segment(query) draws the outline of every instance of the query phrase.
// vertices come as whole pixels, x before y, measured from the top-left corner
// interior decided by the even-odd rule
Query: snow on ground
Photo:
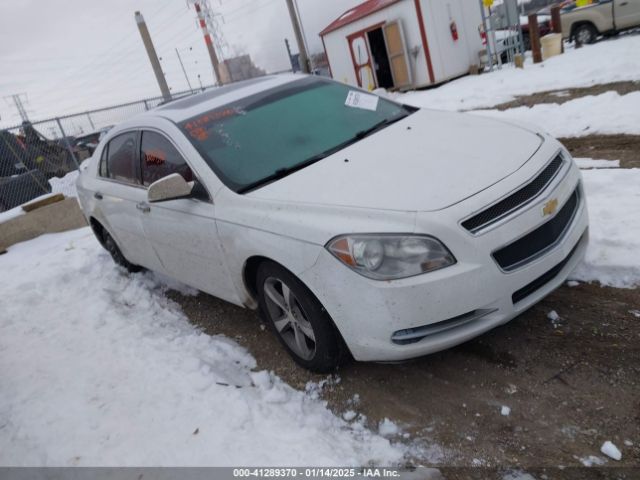
[[[581,458],[579,458],[575,457],[581,462],[583,466],[587,467],[598,466],[604,465],[606,462],[606,460],[596,456],[590,455],[589,456]]]
[[[502,480],[535,480],[535,477],[528,473],[520,470],[515,470],[506,473],[503,475]]]
[[[540,126],[547,132],[556,137],[580,137],[593,134],[640,134],[640,91],[623,95],[610,91],[599,95],[581,97],[562,104],[553,103],[541,104],[530,107],[522,107],[504,110],[479,110],[471,113],[496,118],[507,121],[511,120]]]
[[[0,213],[0,224],[6,222],[22,215],[25,213],[20,206],[8,210]]]
[[[622,459],[622,454],[615,444],[610,441],[605,441],[601,447],[601,452],[611,458],[618,461]]]
[[[629,34],[577,49],[568,50],[565,54],[549,59],[542,63],[535,65],[529,60],[523,70],[508,67],[478,76],[468,76],[434,89],[408,93],[402,96],[402,101],[417,106],[448,110],[466,110],[492,107],[512,100],[518,95],[527,95],[537,92],[589,86],[614,82],[640,80],[640,64],[637,60],[637,53],[640,49],[640,34]]]
[[[178,306],[164,296],[165,288],[150,274],[127,275],[116,267],[87,228],[71,232],[44,236],[12,247],[0,259],[0,379],[0,465],[58,466],[75,465],[167,466],[224,465],[363,465],[370,461],[384,466],[401,460],[404,450],[365,428],[360,422],[348,423],[333,415],[322,401],[291,388],[271,373],[251,371],[256,365],[254,358],[236,343],[222,336],[209,337],[190,325]]]
[[[593,159],[589,158],[578,158],[574,157],[574,160],[580,169],[587,169],[610,168],[620,168],[620,160]]]
[[[590,243],[585,260],[572,275],[573,279],[584,281],[598,281],[604,285],[622,288],[628,288],[640,285],[640,169],[601,169],[582,171],[590,218]]]

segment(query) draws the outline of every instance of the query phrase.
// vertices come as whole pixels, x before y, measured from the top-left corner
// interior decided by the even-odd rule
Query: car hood
[[[522,127],[475,115],[436,111],[423,109],[315,164],[247,194],[253,198],[276,201],[401,211],[431,211],[444,209],[476,194],[511,175],[525,164],[541,146],[543,139],[533,131]]]

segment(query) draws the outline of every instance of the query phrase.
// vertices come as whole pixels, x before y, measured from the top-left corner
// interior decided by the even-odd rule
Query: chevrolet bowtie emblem
[[[556,212],[558,207],[558,203],[559,203],[557,199],[552,199],[545,204],[542,211],[544,217],[552,215]]]

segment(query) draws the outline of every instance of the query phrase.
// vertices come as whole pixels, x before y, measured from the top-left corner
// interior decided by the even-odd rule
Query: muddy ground
[[[567,148],[574,157],[614,160],[620,160],[620,166],[626,168],[640,168],[640,135],[590,135],[585,137],[575,138],[565,138],[559,139]]]
[[[387,417],[397,422],[410,437],[409,442],[425,448],[414,460],[461,466],[475,464],[529,468],[564,465],[580,465],[580,458],[598,454],[604,440],[611,440],[623,450],[623,460],[615,466],[640,466],[640,305],[640,290],[622,290],[582,284],[575,287],[563,287],[544,301],[513,321],[457,348],[402,364],[368,364],[353,362],[345,366],[326,384],[322,395],[336,414],[352,409],[367,417],[370,427]],[[192,321],[210,335],[223,334],[236,340],[254,355],[260,369],[272,370],[295,388],[304,389],[308,381],[319,382],[328,377],[312,374],[300,368],[288,357],[271,332],[262,325],[257,313],[241,309],[204,294],[194,297],[172,295]],[[556,325],[546,317],[554,309],[561,317]],[[511,407],[509,416],[500,415],[502,406]]]
[[[562,104],[575,99],[587,96],[596,96],[611,91],[615,91],[623,95],[640,90],[640,82],[634,81],[624,81],[605,84],[601,84],[588,87],[561,89],[535,93],[530,95],[518,96],[515,100],[492,107],[494,109],[503,110],[525,106],[530,107],[544,103],[553,103]]]

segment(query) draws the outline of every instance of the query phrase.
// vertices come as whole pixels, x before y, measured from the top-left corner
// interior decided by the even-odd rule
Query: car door
[[[197,185],[194,198],[181,199],[149,204],[142,214],[142,221],[146,235],[157,254],[166,272],[175,279],[223,299],[236,299],[235,288],[227,272],[215,222],[215,209],[211,197],[202,184],[195,176],[193,170],[177,147],[163,131],[151,129],[147,129],[142,132],[140,148],[142,179],[143,186],[147,187],[156,181],[171,174],[178,173],[188,181],[195,181]]]
[[[640,26],[640,0],[614,0],[615,26],[619,29],[623,29]]]
[[[99,210],[101,219],[106,223],[106,227],[129,262],[157,271],[161,266],[159,260],[145,235],[140,213],[146,199],[146,191],[141,184],[138,154],[139,131],[132,130],[118,135],[111,139],[105,147],[102,152],[94,196]]]

